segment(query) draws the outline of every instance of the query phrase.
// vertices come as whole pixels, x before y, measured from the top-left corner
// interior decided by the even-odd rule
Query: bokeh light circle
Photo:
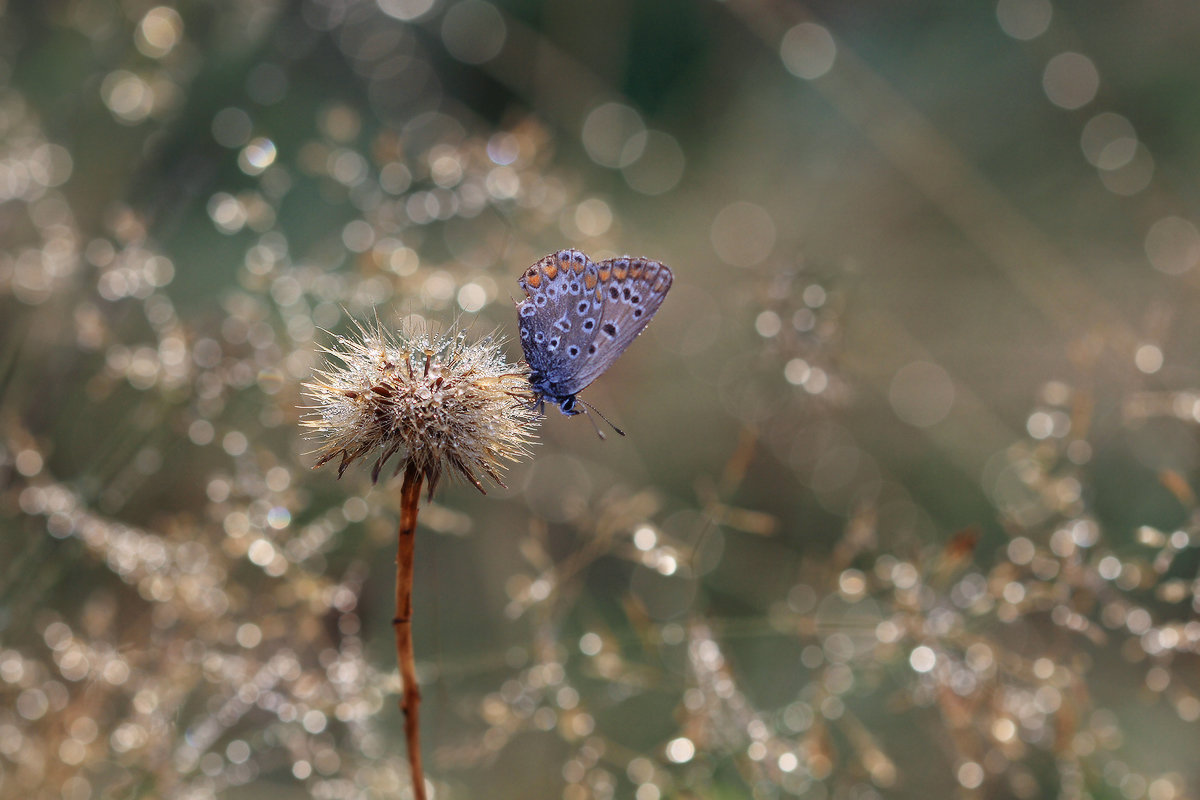
[[[1018,40],[1031,40],[1043,34],[1049,27],[1053,13],[1053,8],[1049,0],[999,0],[996,10],[997,20],[1006,34]]]
[[[780,57],[787,70],[796,76],[808,80],[819,78],[831,69],[835,61],[837,49],[835,41],[829,31],[821,25],[809,22],[804,22],[794,26],[785,33],[780,44]]]
[[[588,114],[582,126],[581,139],[587,153],[597,164],[612,168],[621,168],[638,159],[642,151],[636,147],[635,137],[645,133],[645,126],[638,112],[629,106],[614,102],[600,104]],[[635,146],[629,146],[633,139]]]
[[[626,161],[625,151],[638,151],[638,156],[627,163],[622,169],[622,173],[629,186],[642,194],[655,195],[664,193],[675,187],[683,176],[685,164],[685,158],[682,148],[674,137],[661,131],[644,131],[629,138],[620,160]]]
[[[377,0],[378,7],[387,15],[403,21],[413,21],[427,14],[435,6],[435,0]]]
[[[503,17],[496,7],[482,0],[462,0],[448,10],[442,20],[441,31],[443,42],[452,56],[467,64],[482,64],[496,57],[503,48],[507,33]]]
[[[941,366],[927,361],[916,361],[906,365],[896,372],[889,389],[889,402],[899,418],[911,425],[923,428],[930,427],[940,422],[947,416],[955,400],[955,389],[952,379]]]
[[[1200,232],[1191,222],[1175,216],[1167,216],[1155,222],[1147,233],[1144,246],[1147,257],[1154,268],[1169,275],[1180,275],[1193,269],[1200,260]]]
[[[712,244],[718,256],[728,264],[740,267],[752,267],[764,261],[773,250],[776,238],[776,230],[771,215],[761,206],[745,201],[739,201],[726,206],[715,217],[710,230]]]
[[[1092,60],[1082,54],[1074,52],[1065,52],[1055,56],[1048,62],[1043,74],[1043,88],[1049,100],[1055,105],[1068,110],[1080,108],[1091,102],[1098,92],[1100,79],[1099,74]]]

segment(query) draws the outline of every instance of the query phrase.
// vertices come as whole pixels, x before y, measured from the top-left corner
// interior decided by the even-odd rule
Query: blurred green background
[[[0,797],[373,798],[409,796],[390,624],[398,484],[320,470],[298,424],[319,346],[376,314],[386,325],[499,329],[515,362],[517,276],[547,251],[576,246],[597,259],[632,252],[670,264],[676,283],[651,327],[584,396],[630,435],[600,442],[585,421],[549,412],[532,459],[511,468],[507,491],[448,484],[420,511],[415,626],[427,771],[437,798],[1185,798],[1200,794],[1196,478],[1200,393],[1196,210],[1200,141],[1200,7],[1182,2],[863,3],[407,0],[212,3],[68,0],[3,5],[0,58]]]

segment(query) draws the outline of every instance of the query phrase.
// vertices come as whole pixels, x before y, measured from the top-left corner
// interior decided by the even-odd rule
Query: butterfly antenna
[[[597,409],[589,403],[585,401],[581,398],[577,398],[585,407],[598,416],[611,427],[615,432],[624,437],[626,434],[606,417]],[[596,430],[599,436],[602,440],[606,438],[598,426],[593,419],[592,423]]]
[[[584,414],[592,425],[600,440],[605,440],[606,436],[595,421],[590,413],[585,412]]]

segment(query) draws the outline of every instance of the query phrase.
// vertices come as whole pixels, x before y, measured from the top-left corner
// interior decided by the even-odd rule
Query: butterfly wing
[[[572,373],[570,383],[562,387],[569,395],[579,392],[602,374],[645,328],[662,303],[673,282],[673,274],[668,267],[656,261],[639,257],[623,256],[618,258],[601,261],[596,264],[596,285],[587,299],[601,304],[600,318],[594,329],[588,329],[589,337],[580,354],[582,361]]]
[[[579,250],[563,250],[545,257],[526,270],[519,282],[527,297],[518,306],[518,324],[522,348],[531,370],[531,382],[535,390],[551,399],[559,401],[574,393],[575,375],[582,361],[585,350],[599,326],[601,304],[594,296],[599,282],[597,265]]]

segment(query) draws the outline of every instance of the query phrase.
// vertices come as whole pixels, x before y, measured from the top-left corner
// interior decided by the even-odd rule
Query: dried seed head
[[[489,336],[469,343],[465,331],[447,331],[444,335],[411,331],[389,334],[377,323],[373,328],[359,324],[357,337],[337,337],[335,346],[323,348],[330,358],[324,370],[315,371],[315,381],[303,385],[315,404],[306,408],[313,413],[301,423],[325,440],[314,469],[340,456],[339,479],[351,462],[379,451],[371,474],[374,482],[391,456],[401,454],[395,473],[410,464],[425,478],[431,495],[446,465],[484,492],[478,473],[482,472],[501,487],[504,463],[527,455],[537,417],[534,411],[526,373],[520,367],[507,363],[498,343]]]

